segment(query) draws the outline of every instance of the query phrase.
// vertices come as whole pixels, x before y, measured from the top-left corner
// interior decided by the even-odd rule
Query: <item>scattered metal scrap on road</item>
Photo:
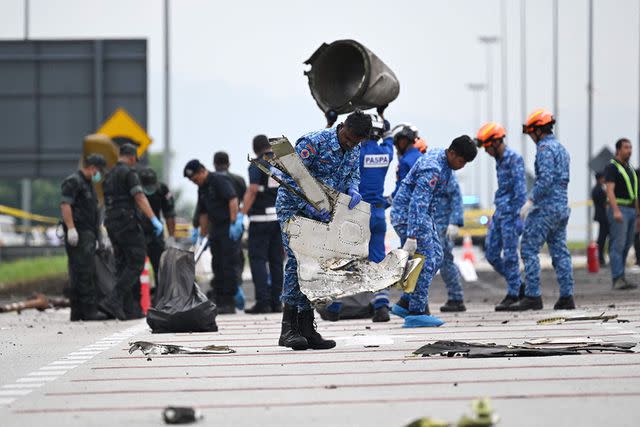
[[[229,354],[237,352],[227,346],[221,346],[211,345],[200,348],[198,348],[169,344],[154,343],[143,341],[138,341],[130,343],[129,355],[139,349],[145,356],[152,354],[162,355],[165,354]]]
[[[26,300],[7,304],[0,306],[0,313],[12,312],[14,311],[20,314],[22,310],[32,309],[36,309],[40,311],[43,311],[50,308],[62,308],[70,306],[68,299],[63,297],[46,297],[44,294],[36,293]]]
[[[525,343],[517,345],[500,345],[492,343],[470,343],[461,341],[443,340],[427,344],[414,351],[412,355],[431,356],[462,357],[473,358],[516,357],[536,357],[570,355],[576,355],[598,351],[599,352],[633,353],[633,348],[639,343],[635,342],[593,342],[588,339],[581,342],[576,342],[569,345],[559,345],[552,342],[535,345]]]

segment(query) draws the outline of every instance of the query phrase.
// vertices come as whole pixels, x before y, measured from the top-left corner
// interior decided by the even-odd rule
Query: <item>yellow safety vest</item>
[[[616,202],[621,205],[633,206],[635,201],[638,199],[638,178],[636,172],[632,173],[634,182],[632,187],[630,179],[625,168],[618,162],[613,158],[610,163],[614,164],[626,183],[628,194],[633,197],[628,199],[622,198],[616,198]]]

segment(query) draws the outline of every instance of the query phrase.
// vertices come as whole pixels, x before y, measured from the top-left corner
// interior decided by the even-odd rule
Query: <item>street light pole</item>
[[[495,36],[480,36],[479,41],[486,45],[486,74],[487,112],[487,121],[494,121],[495,119],[493,109],[493,57],[492,46],[499,41],[499,38]],[[486,177],[487,179],[487,201],[489,201],[494,190],[493,176],[490,175]]]
[[[556,120],[556,123],[554,127],[554,133],[558,136],[558,123],[559,111],[558,92],[559,88],[558,81],[559,57],[559,33],[558,35],[559,25],[558,0],[553,0],[553,113]]]
[[[588,133],[587,162],[587,193],[585,194],[589,195],[591,190],[591,176],[589,163],[590,162],[593,150],[593,0],[589,0],[588,7],[589,7],[588,16],[588,82],[587,86],[588,94],[588,112],[587,127]],[[590,242],[592,238],[591,206],[587,206],[587,242]]]
[[[471,129],[473,130],[478,128],[481,124],[481,92],[485,90],[486,85],[482,83],[468,83],[467,88],[471,91],[474,98],[474,122]],[[474,189],[476,194],[480,199],[482,187],[481,185],[482,169],[482,161],[479,161],[475,168],[474,166],[475,174],[475,182]]]
[[[521,29],[520,40],[520,52],[521,54],[520,58],[521,62],[520,67],[521,76],[520,80],[521,90],[521,116],[523,121],[527,114],[527,104],[526,100],[527,92],[527,81],[526,68],[527,64],[526,49],[526,0],[521,0],[520,5],[520,25]],[[525,173],[527,169],[527,145],[526,135],[521,134],[521,153],[524,161]]]
[[[480,42],[486,45],[486,78],[487,100],[487,121],[494,121],[493,106],[493,61],[492,46],[499,41],[499,38],[495,36],[480,36],[479,39]]]
[[[31,212],[32,190],[32,182],[31,178],[28,177],[21,179],[21,209],[26,212]],[[30,35],[29,21],[30,9],[30,0],[24,0],[24,41],[28,40]],[[31,220],[25,217],[22,221],[24,233],[24,244],[29,246],[30,240]],[[35,115],[33,119],[38,119]]]
[[[170,118],[170,29],[169,0],[164,0],[164,103],[164,142],[163,165],[163,180],[166,185],[170,186],[171,151]]]
[[[508,85],[507,46],[507,0],[502,0],[501,3],[501,84],[502,112],[502,123],[508,133],[509,128],[508,97]]]

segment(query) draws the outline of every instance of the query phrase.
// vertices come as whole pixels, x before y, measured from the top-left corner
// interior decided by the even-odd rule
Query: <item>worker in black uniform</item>
[[[218,314],[234,314],[236,310],[234,300],[237,290],[237,274],[234,260],[237,254],[234,250],[234,241],[239,239],[241,232],[236,225],[238,214],[238,199],[229,179],[220,174],[210,172],[196,158],[186,164],[182,174],[198,186],[198,203],[196,209],[199,216],[200,238],[203,238],[208,232],[212,263],[212,268],[214,275],[212,286],[218,308]]]
[[[169,237],[167,243],[172,244],[174,240],[176,223],[175,202],[173,195],[169,190],[166,184],[158,181],[156,172],[152,168],[148,167],[140,170],[139,175],[143,190],[156,217],[163,217],[165,221]],[[155,284],[157,289],[158,285],[160,260],[161,255],[165,248],[165,241],[163,233],[156,237],[154,228],[149,219],[139,211],[139,219],[142,226],[145,237],[146,253],[150,260],[154,272]]]
[[[607,209],[608,202],[605,187],[605,178],[602,172],[595,173],[596,183],[591,192],[591,196],[594,208],[594,219],[599,225],[599,229],[597,241],[598,247],[599,261],[601,266],[605,266],[605,245],[608,234],[609,224],[608,226]]]
[[[282,311],[280,296],[282,291],[283,275],[283,249],[281,232],[275,208],[275,204],[279,184],[272,178],[263,173],[256,165],[251,164],[248,169],[250,186],[245,194],[242,210],[243,214],[249,218],[249,226],[248,247],[250,267],[255,288],[256,304],[244,312],[251,314],[256,314]],[[269,169],[273,169],[265,159],[265,155],[272,151],[268,139],[265,135],[257,135],[253,140],[253,149],[257,157],[257,161]],[[269,278],[271,283],[269,287]]]
[[[71,321],[88,320],[106,320],[106,316],[97,310],[95,275],[95,254],[99,231],[99,220],[98,203],[93,184],[101,181],[101,174],[107,163],[102,155],[93,154],[84,159],[82,167],[63,181],[61,185],[61,211],[65,236],[65,247],[68,259],[68,264],[70,287]]]
[[[239,213],[236,220],[236,227],[242,230],[238,239],[234,243],[234,252],[237,254],[234,260],[235,264],[237,281],[237,292],[235,296],[236,308],[241,310],[244,309],[245,299],[244,293],[242,287],[242,275],[244,268],[245,259],[241,241],[241,236],[244,229],[244,216],[242,213],[242,204],[247,188],[246,183],[243,177],[229,171],[230,163],[228,153],[221,151],[214,153],[213,162],[215,172],[220,174],[229,178],[238,198],[239,208]]]
[[[107,175],[103,184],[106,210],[105,215],[105,225],[114,250],[116,265],[116,284],[111,293],[100,302],[99,307],[105,313],[120,320],[125,320],[143,317],[139,302],[140,294],[135,292],[140,275],[143,271],[146,251],[143,231],[136,214],[136,206],[149,219],[157,236],[161,235],[163,231],[163,225],[155,215],[144,193],[138,174],[134,168],[138,161],[136,147],[128,142],[120,146],[119,157],[118,161],[114,167]]]

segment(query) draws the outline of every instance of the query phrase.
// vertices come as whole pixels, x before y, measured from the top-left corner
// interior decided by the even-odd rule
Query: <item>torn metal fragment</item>
[[[541,325],[554,324],[560,324],[565,322],[574,321],[582,321],[599,320],[605,322],[615,319],[619,316],[617,315],[606,315],[602,314],[597,316],[585,316],[563,317],[555,317],[542,319],[537,321],[537,324]]]
[[[459,341],[444,340],[427,344],[414,351],[413,355],[432,356],[461,357],[474,358],[513,357],[535,357],[569,355],[577,355],[594,351],[609,352],[618,352],[633,353],[632,348],[636,346],[638,342],[613,342],[591,343],[587,342],[580,344],[565,346],[537,346],[524,344],[518,345],[499,345],[491,343],[470,343]]]
[[[137,350],[139,350],[146,356],[152,354],[160,354],[158,355],[167,354],[229,354],[237,352],[227,346],[217,346],[213,345],[197,348],[168,344],[155,343],[143,341],[130,342],[129,354],[131,354]]]

